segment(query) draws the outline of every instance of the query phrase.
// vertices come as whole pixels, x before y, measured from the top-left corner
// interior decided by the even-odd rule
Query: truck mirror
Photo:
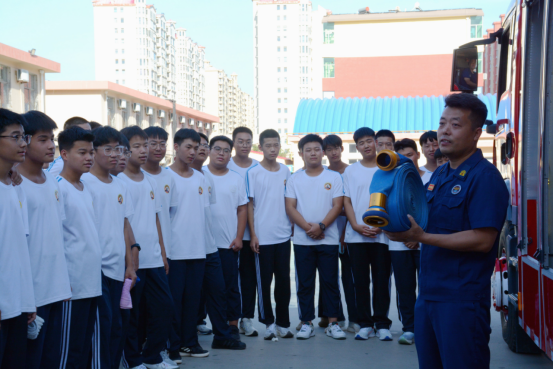
[[[489,134],[495,135],[497,132],[497,125],[495,124],[490,124],[486,126],[486,132]]]
[[[460,91],[473,92],[477,90],[478,86],[478,55],[477,46],[459,49],[455,49],[453,55],[452,75],[451,84],[451,91]]]

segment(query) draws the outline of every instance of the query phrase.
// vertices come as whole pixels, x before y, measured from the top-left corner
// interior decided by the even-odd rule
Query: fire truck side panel
[[[540,347],[540,318],[539,269],[540,267],[538,262],[533,258],[526,256],[524,256],[521,263],[523,279],[522,305],[523,313],[523,328],[530,338]],[[529,283],[526,281],[536,281],[539,283]]]
[[[543,315],[542,319],[543,323],[542,348],[550,359],[553,359],[553,314],[550,312],[553,312],[553,271],[549,269],[547,270],[542,270],[542,291],[543,300],[542,309]]]

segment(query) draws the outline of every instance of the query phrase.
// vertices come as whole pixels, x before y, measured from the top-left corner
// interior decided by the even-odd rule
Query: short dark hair
[[[394,143],[394,150],[397,152],[404,149],[408,148],[412,148],[415,152],[419,152],[415,141],[411,139],[407,138],[398,141]]]
[[[323,145],[323,140],[319,135],[313,134],[308,134],[303,137],[299,140],[298,147],[300,151],[302,151],[304,146],[308,143],[315,142],[320,143],[322,149]]]
[[[152,126],[145,129],[144,128],[144,132],[148,135],[149,138],[157,138],[166,141],[168,140],[168,135],[167,131],[160,127],[154,126]]]
[[[278,139],[280,143],[280,136],[278,132],[276,130],[272,129],[267,129],[262,132],[261,133],[259,137],[260,145],[261,146],[263,145],[263,141],[268,138],[278,138]]]
[[[121,145],[127,148],[127,150],[130,150],[130,144],[128,140],[125,135],[121,134],[120,135],[120,145]]]
[[[91,127],[91,130],[94,130],[99,128],[103,126],[99,123],[92,121],[89,122],[89,123]]]
[[[420,145],[422,146],[428,142],[437,141],[437,132],[435,131],[427,131],[420,136]]]
[[[253,135],[252,130],[246,127],[238,127],[234,129],[232,135],[232,139],[235,140],[237,134],[242,133],[246,133],[250,135],[253,139]]]
[[[446,156],[440,151],[442,150],[438,149],[434,152],[434,159],[436,159],[436,160]]]
[[[207,136],[208,135],[203,134],[205,133],[198,132],[198,134],[200,137],[202,140],[202,138],[205,139],[208,144],[209,144],[210,141],[209,140]],[[201,140],[199,141],[201,142]]]
[[[233,146],[233,141],[229,138],[225,136],[221,135],[219,136],[217,136],[213,137],[209,143],[210,147],[210,149],[214,147],[215,142],[219,141],[223,141],[229,144],[230,145],[230,149],[232,152]]]
[[[85,119],[81,117],[75,116],[76,117],[69,118],[64,124],[64,130],[65,130],[71,127],[82,124],[90,124],[90,122]]]
[[[200,143],[201,141],[200,135],[195,130],[188,128],[183,128],[179,130],[175,133],[174,139],[174,143],[178,145],[182,144],[182,142],[186,139],[191,139],[193,142]]]
[[[466,109],[471,111],[469,117],[471,121],[473,129],[482,128],[484,125],[488,114],[488,110],[485,104],[475,95],[468,93],[461,93],[459,94],[452,94],[448,95],[445,99],[445,107],[457,108],[462,109]]]
[[[337,135],[333,134],[329,135],[327,135],[323,140],[323,150],[325,150],[329,147],[342,147],[343,145],[342,139]]]
[[[136,125],[124,128],[120,131],[121,135],[124,135],[130,143],[131,139],[137,136],[146,140],[148,140],[148,135],[137,125]]]
[[[393,143],[395,143],[395,137],[392,131],[385,129],[381,129],[376,133],[375,138],[377,139],[381,137],[388,137],[392,139]]]
[[[26,134],[34,135],[38,132],[45,131],[53,131],[58,128],[56,123],[47,115],[42,112],[34,110],[32,110],[22,115],[25,122],[23,126]]]
[[[120,143],[120,138],[122,135],[115,129],[111,127],[107,126],[103,126],[93,130],[92,133],[94,137],[94,141],[93,142],[94,148],[107,144],[114,141]]]
[[[90,143],[94,142],[94,136],[91,131],[85,130],[77,126],[73,126],[61,132],[58,136],[58,143],[60,152],[63,150],[69,151],[74,146],[75,142],[80,141],[90,142]]]
[[[21,115],[10,110],[6,109],[0,108],[0,133],[3,133],[8,126],[13,125],[20,125],[24,127],[25,127],[25,118]]]
[[[375,138],[375,134],[374,130],[368,127],[361,127],[355,131],[353,136],[355,143],[357,143],[359,139],[364,138],[362,137],[369,136]]]

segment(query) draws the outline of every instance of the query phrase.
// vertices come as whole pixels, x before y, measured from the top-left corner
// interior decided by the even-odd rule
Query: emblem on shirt
[[[429,184],[428,187],[428,191],[433,191],[435,185],[433,184]]]
[[[204,194],[203,193],[203,188],[200,186],[198,190],[200,195]]]
[[[165,185],[164,189],[165,193],[169,194],[170,193],[170,189],[169,185]]]
[[[56,189],[55,194],[56,199],[59,203],[59,194],[57,190]]]
[[[455,195],[456,194],[457,194],[461,191],[461,187],[460,185],[456,185],[452,188],[451,193]]]
[[[151,190],[150,195],[151,199],[154,200],[154,192],[152,191]]]
[[[118,196],[118,202],[119,204],[123,204],[123,197],[120,193]]]
[[[325,183],[324,185],[324,189],[326,190],[330,190],[332,187],[331,183]]]
[[[208,192],[210,196],[212,193],[212,188],[210,187],[208,187]]]
[[[462,170],[459,175],[462,177],[464,177],[466,174],[466,170]]]

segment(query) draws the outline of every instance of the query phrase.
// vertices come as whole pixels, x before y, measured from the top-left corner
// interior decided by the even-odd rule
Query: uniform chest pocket
[[[440,213],[437,219],[437,226],[445,229],[458,232],[464,230],[465,208],[465,198],[462,196],[450,196],[444,197],[441,201],[441,205],[439,208]]]
[[[428,203],[431,203],[433,201],[435,194],[434,192],[427,190],[426,193],[426,199]]]

